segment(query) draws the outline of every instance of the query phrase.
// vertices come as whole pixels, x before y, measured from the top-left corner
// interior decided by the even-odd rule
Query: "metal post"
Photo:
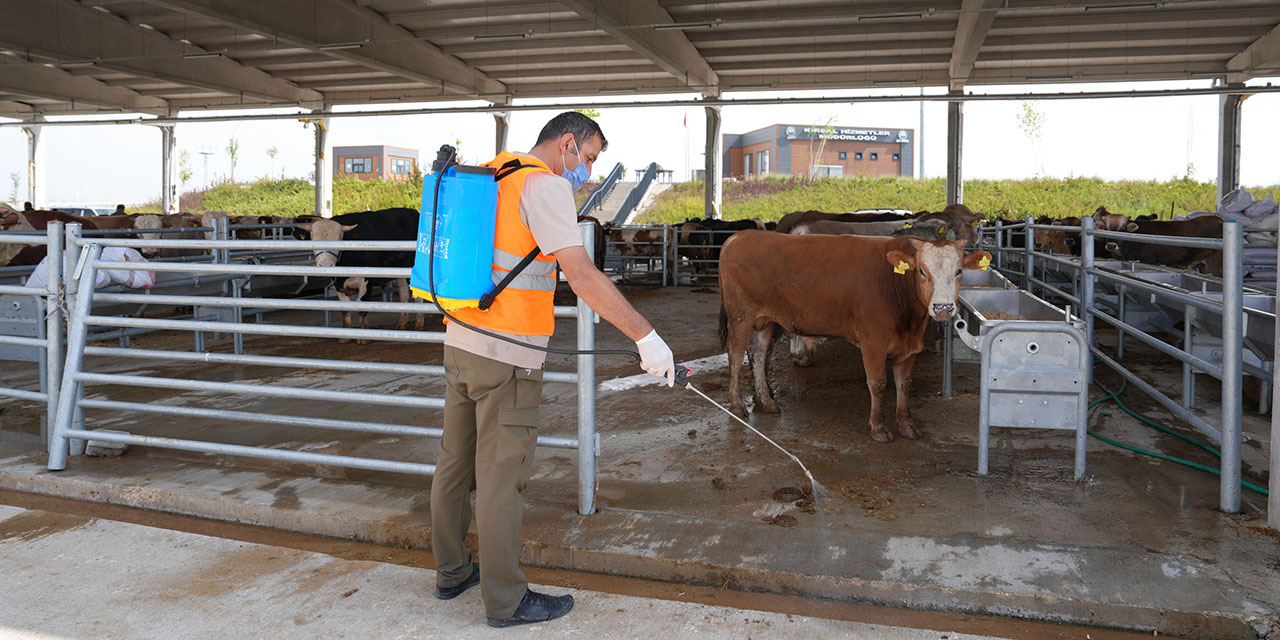
[[[669,254],[666,249],[672,245],[669,241],[669,236],[672,235],[671,225],[663,225],[663,240],[664,252],[663,271],[662,282],[665,287],[668,283],[668,275],[673,274],[678,267],[679,259],[678,251],[679,247],[678,234],[674,234],[676,238],[674,245],[674,249]],[[671,283],[675,286],[673,277]]]
[[[95,271],[93,264],[101,255],[102,249],[101,245],[91,245],[87,250],[87,263],[80,278],[75,307],[72,312],[68,334],[68,344],[73,347],[67,350],[62,381],[55,419],[49,444],[48,471],[65,470],[69,447],[66,432],[71,428],[76,409],[77,387],[82,386],[74,380],[80,373],[83,363],[85,337],[87,329],[84,319],[89,316],[94,289]]]
[[[721,159],[721,115],[719,106],[706,106],[705,110],[706,116],[704,218],[721,219],[722,187],[723,182],[720,169]]]
[[[1226,194],[1235,189],[1239,183],[1241,103],[1245,95],[1222,94],[1220,98],[1217,191],[1219,203]]]
[[[953,332],[957,330],[952,323],[942,323],[944,333],[943,340],[943,394],[945,398],[949,398],[953,397],[953,361],[954,345],[953,347],[954,336]]]
[[[177,213],[179,208],[177,188],[175,181],[177,159],[175,154],[176,146],[175,125],[159,125],[162,138],[162,188],[160,201],[162,214],[168,214]]]
[[[578,457],[579,515],[590,515],[595,514],[596,468],[595,387],[595,356],[587,354],[577,356],[578,441],[577,452]],[[579,295],[577,306],[577,349],[589,350],[594,348],[595,340],[594,312]],[[594,255],[594,230],[592,225],[579,224],[580,232],[588,255]]]
[[[45,207],[44,196],[43,169],[43,150],[40,144],[40,140],[42,127],[40,123],[44,122],[44,117],[38,114],[31,117],[29,125],[22,128],[28,139],[28,187],[27,200],[32,203],[35,208],[40,209]]]
[[[62,276],[65,266],[63,256],[63,222],[52,222],[47,227],[47,281],[46,326],[45,331],[46,343],[45,390],[47,394],[47,408],[41,428],[42,443],[47,447],[50,441],[49,436],[53,416],[56,414],[63,358],[62,327],[62,305],[63,280]]]
[[[510,123],[510,112],[493,112],[493,116],[495,120],[495,155],[499,154],[506,150]]]
[[[80,273],[77,268],[79,264],[83,249],[80,245],[83,229],[81,223],[69,223],[65,229],[65,250],[66,254],[65,263],[69,268],[64,271],[63,276],[65,284],[66,303],[65,308],[68,313],[77,308],[79,293]],[[82,455],[87,444],[86,440],[78,439],[71,439],[68,445],[70,456]],[[77,406],[73,415],[72,428],[80,428],[83,424],[83,410]],[[71,320],[69,316],[66,320],[69,329]],[[79,385],[75,385],[79,394]],[[51,412],[55,417],[57,412]]]
[[[963,137],[963,103],[958,101],[948,102],[947,141],[946,204],[963,203],[962,153]]]
[[[1006,232],[1003,227],[1003,222],[998,222],[996,228],[995,234],[997,251],[996,252],[996,269],[1001,271],[1004,267],[1004,257],[1005,251],[998,249],[1004,249],[1006,240]]]
[[[231,298],[238,299],[242,297],[242,288],[246,277],[229,280],[224,282],[224,291],[229,293]],[[214,219],[215,227],[215,238],[222,240],[231,239],[230,220],[223,218]],[[238,355],[244,355],[243,333],[235,332],[232,335],[234,353]],[[232,321],[237,324],[243,323],[243,306],[237,305],[232,308]],[[230,264],[230,249],[223,249],[218,252],[218,263],[223,264]]]
[[[1085,324],[1085,337],[1087,347],[1095,343],[1093,310],[1095,305],[1095,277],[1088,271],[1094,267],[1095,257],[1095,244],[1091,233],[1094,228],[1095,220],[1090,216],[1083,216],[1081,220],[1081,277],[1081,290],[1077,292],[1080,303],[1080,311]],[[1086,357],[1084,365],[1084,383],[1086,387],[1092,382],[1093,376],[1092,358]]]
[[[1125,313],[1126,301],[1126,294],[1127,288],[1123,285],[1118,285],[1117,311],[1119,319],[1128,323]],[[1123,329],[1117,330],[1117,360],[1123,360],[1125,348],[1125,333]]]
[[[310,120],[314,127],[315,141],[314,159],[315,189],[315,199],[314,214],[324,218],[329,218],[333,216],[332,200],[333,196],[332,185],[333,167],[329,157],[331,148],[327,140],[330,118],[324,117],[318,117]],[[329,105],[325,105],[326,111]]]
[[[1023,255],[1024,260],[1023,267],[1023,288],[1029,292],[1034,293],[1033,284],[1031,281],[1034,276],[1033,260],[1032,251],[1034,247],[1034,230],[1030,227],[1034,222],[1034,217],[1028,214],[1025,219],[1025,237]]]
[[[1243,225],[1233,220],[1223,224],[1223,290],[1222,429],[1220,496],[1220,510],[1229,513],[1240,512],[1241,475],[1243,358]]]
[[[1280,413],[1276,406],[1280,399],[1280,376],[1273,374],[1271,431],[1270,444],[1268,515],[1268,525],[1271,529],[1280,531]],[[1280,334],[1277,334],[1274,348],[1273,361],[1280,362]],[[1280,254],[1278,254],[1278,268],[1280,268]]]
[[[1184,362],[1183,367],[1182,394],[1183,398],[1182,405],[1187,409],[1193,409],[1196,404],[1196,381],[1195,377],[1196,371],[1188,364]],[[1187,353],[1193,353],[1193,321],[1197,312],[1195,308],[1189,305],[1184,307],[1184,330],[1182,350]]]

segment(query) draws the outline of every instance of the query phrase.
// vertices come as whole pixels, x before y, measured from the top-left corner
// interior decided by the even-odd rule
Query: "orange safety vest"
[[[534,260],[501,291],[489,309],[465,308],[450,312],[460,321],[481,328],[513,334],[551,336],[554,331],[554,293],[556,284],[555,259],[539,252]],[[520,218],[519,207],[525,181],[534,172],[551,172],[546,165],[535,158],[504,152],[483,166],[491,167],[498,173],[495,177],[498,181],[497,218],[492,275],[493,283],[498,284],[528,254],[538,247],[530,229]],[[503,168],[514,160],[520,168]]]

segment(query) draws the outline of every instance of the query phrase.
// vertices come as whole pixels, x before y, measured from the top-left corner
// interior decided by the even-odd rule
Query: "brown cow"
[[[954,314],[962,268],[976,268],[991,255],[982,250],[965,256],[961,242],[926,242],[913,238],[806,235],[801,236],[744,230],[725,244],[720,264],[721,315],[719,328],[729,359],[731,409],[741,416],[747,415],[738,380],[744,353],[749,355],[754,375],[756,408],[767,413],[779,412],[768,383],[766,365],[774,331],[778,326],[796,335],[844,338],[860,345],[871,399],[870,424],[872,438],[885,443],[895,438],[884,424],[881,396],[886,386],[886,357],[892,362],[897,392],[897,425],[900,435],[913,440],[922,436],[910,419],[907,400],[914,357],[923,350],[925,331],[930,320],[948,322]]]
[[[165,239],[204,239],[204,234],[195,231],[163,234],[145,231],[157,229],[199,228],[200,224],[199,219],[188,213],[162,215],[156,214],[143,214],[131,216],[133,220],[133,228],[139,231],[138,237],[146,240]],[[190,256],[205,254],[209,251],[202,249],[164,249],[158,250],[153,247],[143,247],[140,251],[146,258]]]
[[[805,222],[824,220],[832,220],[844,222],[876,222],[904,220],[909,217],[895,213],[830,213],[810,210],[810,211],[788,213],[779,220],[774,230],[780,233],[789,233],[796,225]]]
[[[594,248],[594,252],[593,261],[598,269],[603,269],[606,252],[606,246],[605,233],[601,222],[597,219],[591,216],[577,216],[577,222],[582,223],[586,222],[591,224],[593,228]]]
[[[81,223],[84,229],[96,229],[100,217],[82,217],[55,211],[33,210],[3,214],[0,225],[4,231],[45,231],[50,222]],[[25,266],[29,264],[36,264],[46,256],[47,248],[42,245],[2,244],[0,248],[0,266]]]
[[[1180,269],[1200,269],[1217,276],[1222,276],[1222,250],[1170,246],[1126,241],[1109,241],[1104,247],[1115,258],[1126,261],[1134,260],[1147,264],[1168,266]],[[1190,237],[1222,238],[1223,220],[1215,216],[1203,216],[1187,220],[1171,221],[1135,221],[1128,224],[1125,231],[1138,234]]]

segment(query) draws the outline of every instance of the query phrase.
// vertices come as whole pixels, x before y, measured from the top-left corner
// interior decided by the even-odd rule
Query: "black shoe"
[[[480,579],[479,565],[473,562],[471,575],[459,585],[452,587],[446,587],[436,586],[435,594],[438,599],[445,600],[452,599],[460,595],[473,586],[479,583]]]
[[[488,625],[492,627],[507,627],[549,621],[564,616],[573,608],[574,602],[572,595],[553,596],[527,590],[519,606],[511,617],[504,619],[487,618]]]

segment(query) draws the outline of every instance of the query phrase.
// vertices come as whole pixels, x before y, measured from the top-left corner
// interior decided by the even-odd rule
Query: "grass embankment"
[[[1213,183],[1190,180],[1110,182],[1095,178],[1050,179],[1041,178],[1021,180],[969,180],[964,185],[965,205],[988,216],[1017,217],[1026,215],[1060,217],[1092,213],[1101,204],[1113,212],[1132,216],[1154,213],[1167,218],[1170,214],[1215,209],[1216,188]],[[773,221],[790,212],[809,210],[843,212],[866,208],[895,208],[911,210],[940,210],[944,205],[945,179],[878,178],[862,177],[812,179],[787,176],[772,176],[724,183],[722,216],[726,219],[758,218]],[[638,219],[638,223],[676,223],[703,216],[703,183],[699,181],[678,184],[658,196],[655,206]],[[1249,188],[1256,198],[1280,194],[1280,187]]]

